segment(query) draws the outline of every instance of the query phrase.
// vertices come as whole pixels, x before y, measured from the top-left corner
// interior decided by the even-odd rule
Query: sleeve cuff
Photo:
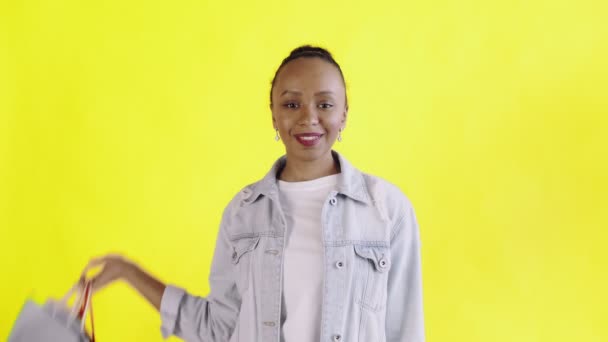
[[[185,290],[175,286],[167,285],[163,293],[160,306],[161,326],[161,333],[164,339],[166,339],[175,333],[181,301],[185,294]]]

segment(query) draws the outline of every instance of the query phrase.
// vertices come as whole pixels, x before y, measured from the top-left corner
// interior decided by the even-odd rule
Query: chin
[[[313,161],[325,156],[326,153],[328,153],[329,149],[325,147],[316,147],[318,148],[310,149],[305,149],[299,148],[295,151],[289,154],[293,156],[293,157],[303,161]]]

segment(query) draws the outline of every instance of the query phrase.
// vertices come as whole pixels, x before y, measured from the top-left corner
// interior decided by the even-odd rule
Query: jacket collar
[[[333,150],[331,151],[333,159],[339,163],[340,173],[338,174],[337,187],[338,193],[366,204],[371,204],[371,198],[366,186],[362,173],[348,162],[342,155]],[[251,195],[245,202],[251,203],[255,201],[260,195],[264,195],[276,200],[278,198],[277,173],[285,167],[287,158],[283,154],[273,165],[269,172],[265,175],[263,179],[253,185]]]

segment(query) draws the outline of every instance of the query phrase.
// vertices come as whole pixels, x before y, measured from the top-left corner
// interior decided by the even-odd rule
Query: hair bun
[[[302,45],[292,50],[288,58],[292,58],[297,57],[301,55],[318,55],[324,57],[333,59],[331,53],[327,50],[323,48],[309,45]]]

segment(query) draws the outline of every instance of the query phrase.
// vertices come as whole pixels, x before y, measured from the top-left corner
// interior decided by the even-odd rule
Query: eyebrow
[[[282,96],[288,93],[291,93],[297,95],[301,95],[302,93],[303,92],[292,90],[286,90],[282,92],[280,96]],[[321,91],[314,94],[315,96],[322,95],[333,95],[334,93],[334,92],[327,90],[325,91]]]

